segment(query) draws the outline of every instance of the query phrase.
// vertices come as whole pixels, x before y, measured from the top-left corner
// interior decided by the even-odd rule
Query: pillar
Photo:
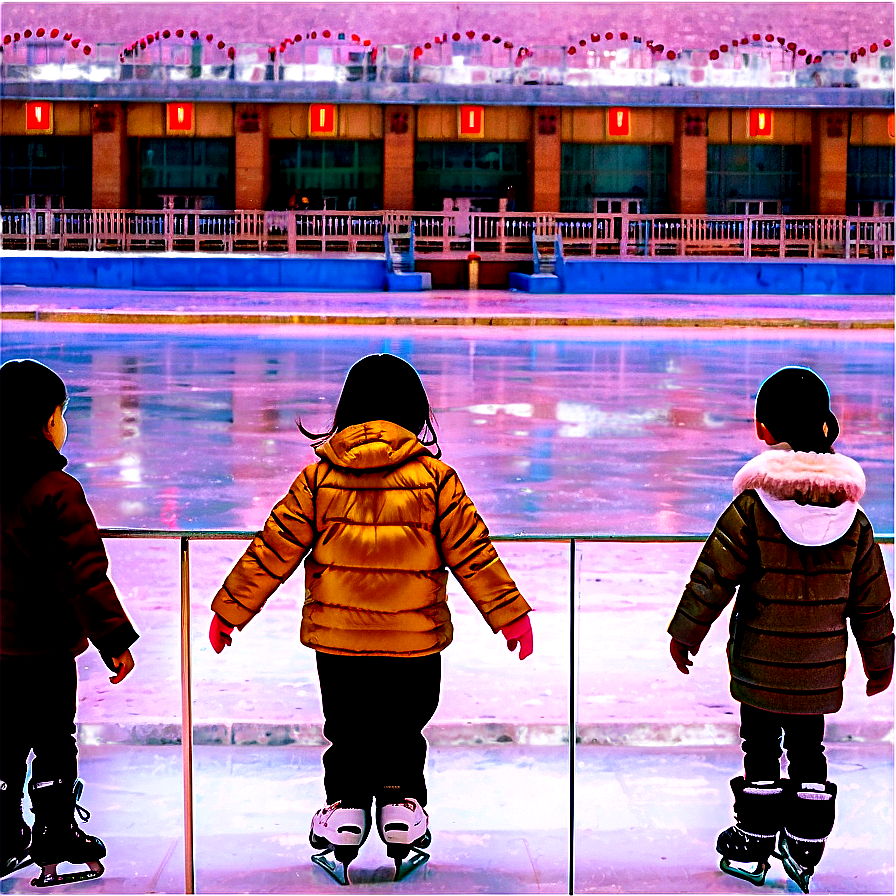
[[[708,143],[707,116],[706,109],[677,109],[675,113],[675,127],[670,176],[670,204],[672,213],[691,214],[706,214],[707,147]]]
[[[414,173],[416,130],[416,114],[414,106],[400,105],[386,105],[384,109],[383,186],[383,208],[387,210],[412,210],[414,206]]]
[[[849,110],[831,109],[818,109],[813,113],[812,126],[812,138],[809,167],[810,191],[810,213],[824,215],[844,215],[846,211],[847,163],[848,158]]]
[[[238,104],[234,106],[235,208],[242,210],[264,210],[270,187],[270,171],[268,137],[268,116],[265,104]]]
[[[130,206],[127,183],[128,179],[128,160],[125,107],[119,103],[93,103],[91,111],[92,169],[92,207],[98,209],[124,209]]]
[[[561,112],[559,107],[540,107],[533,110],[532,130],[529,145],[529,157],[528,162],[529,182],[528,186],[532,212],[560,212],[561,142]],[[518,200],[516,209],[520,210],[520,205]]]

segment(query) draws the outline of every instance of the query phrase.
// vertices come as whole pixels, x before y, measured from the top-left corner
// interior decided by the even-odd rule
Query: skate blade
[[[92,861],[87,863],[89,869],[82,871],[57,874],[55,865],[43,867],[40,877],[31,880],[32,887],[45,888],[92,880],[102,877],[105,869],[99,861]]]
[[[727,858],[723,857],[720,862],[720,869],[724,872],[734,877],[748,881],[756,886],[763,886],[766,876],[770,868],[770,864],[766,861],[759,862],[754,870],[735,865]]]
[[[429,854],[415,847],[411,847],[411,850],[414,854],[405,859],[395,859],[396,870],[395,868],[394,882],[398,882],[406,878],[415,870],[426,863],[430,858]]]
[[[788,877],[797,884],[804,894],[810,893],[810,881],[812,872],[808,872],[804,869],[787,853],[786,848],[782,848],[781,852],[774,852],[773,855],[780,860]]]
[[[348,867],[341,863],[337,862],[333,859],[327,858],[333,850],[326,850],[319,854],[312,855],[311,860],[314,864],[321,868],[325,871],[342,886],[346,886],[350,885],[350,880],[348,876]]]
[[[27,854],[26,856],[19,860],[7,870],[6,869],[0,877],[5,877],[31,864],[34,860]]]

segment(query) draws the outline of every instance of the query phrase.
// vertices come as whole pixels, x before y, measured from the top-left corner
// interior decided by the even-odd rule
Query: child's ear
[[[777,441],[765,426],[760,421],[756,420],[755,422],[756,434],[758,439],[764,442],[768,445],[774,445]]]
[[[56,408],[53,413],[43,428],[43,433],[47,439],[52,442],[61,423],[61,413],[60,408]]]

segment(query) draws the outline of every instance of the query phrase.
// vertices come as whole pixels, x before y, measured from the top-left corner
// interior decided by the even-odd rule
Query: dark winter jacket
[[[411,432],[389,422],[377,421],[346,427],[317,449],[321,459],[303,470],[226,579],[211,608],[231,624],[241,628],[259,611],[273,591],[295,571],[307,553],[301,643],[321,652],[344,655],[421,656],[441,651],[452,641],[452,628],[446,594],[449,567],[494,632],[524,616],[530,609],[494,549],[486,527],[453,469],[433,456]]]
[[[0,592],[2,599],[2,655],[81,654],[92,641],[109,667],[113,657],[118,657],[138,639],[108,576],[108,560],[91,510],[79,482],[62,470],[67,461],[47,439],[30,439],[23,443],[3,445],[0,496],[2,507],[2,577]]]
[[[893,619],[889,605],[890,589],[880,549],[875,543],[871,524],[856,502],[864,492],[865,478],[858,463],[842,455],[795,452],[781,444],[749,461],[734,479],[736,498],[724,512],[702,550],[668,630],[672,637],[696,651],[714,621],[738,591],[731,618],[728,651],[732,696],[743,703],[775,712],[805,714],[836,712],[842,704],[847,648],[847,618],[858,645],[866,673],[892,669],[894,654]]]

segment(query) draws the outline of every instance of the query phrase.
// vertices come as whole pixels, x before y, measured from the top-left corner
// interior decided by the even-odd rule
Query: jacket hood
[[[797,544],[811,546],[829,544],[841,538],[851,527],[859,507],[858,502],[865,490],[865,475],[857,462],[843,455],[792,451],[786,443],[780,443],[746,463],[734,478],[735,495],[750,489],[755,490],[763,504],[775,518],[787,538]]]
[[[314,449],[317,455],[338,467],[356,470],[370,470],[396,467],[415,457],[432,455],[414,434],[400,426],[387,421],[373,421],[347,427],[335,434],[327,442]]]

